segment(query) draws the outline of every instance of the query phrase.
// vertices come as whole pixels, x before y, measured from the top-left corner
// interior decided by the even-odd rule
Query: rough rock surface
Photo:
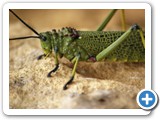
[[[73,66],[69,61],[64,58],[60,60],[60,67],[58,71],[51,75],[54,77],[48,78],[46,77],[49,71],[53,69],[54,65],[54,57],[52,57],[40,60],[39,61],[36,59],[38,55],[42,54],[42,52],[39,45],[39,41],[32,39],[33,40],[17,41],[10,41],[10,71],[9,78],[10,86],[9,84],[10,92],[9,98],[10,100],[10,108],[20,109],[41,108],[105,108],[121,109],[132,108],[139,108],[136,102],[136,96],[139,91],[144,88],[145,80],[145,63],[131,63],[109,62],[97,62],[93,63],[81,62],[78,66],[77,71],[74,82],[72,83],[66,91],[62,90],[63,86],[70,78],[71,72]],[[33,33],[23,28],[25,27],[21,23],[12,21],[10,23],[10,32],[11,36],[19,36],[27,34],[30,35]]]

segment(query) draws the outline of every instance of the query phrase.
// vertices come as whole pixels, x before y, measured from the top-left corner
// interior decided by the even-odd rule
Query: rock
[[[118,91],[110,90],[97,90],[87,94],[81,93],[83,94],[73,93],[69,95],[64,97],[61,101],[62,104],[61,104],[60,108],[77,109],[124,109],[126,108],[131,109],[136,108],[138,109],[139,107],[135,101],[135,99],[136,97],[131,98],[127,96],[129,95],[122,94]],[[131,104],[128,104],[129,103]]]

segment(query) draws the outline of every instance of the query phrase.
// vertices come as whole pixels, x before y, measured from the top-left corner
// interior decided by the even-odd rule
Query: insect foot
[[[74,78],[74,76],[72,76],[68,82],[64,85],[63,90],[66,90],[68,87],[67,86],[72,83],[72,82]]]
[[[46,56],[45,54],[41,54],[43,55],[39,55],[37,58],[37,60],[39,60]]]
[[[57,71],[59,67],[59,64],[56,64],[55,68],[48,73],[47,77],[52,77],[51,74]]]

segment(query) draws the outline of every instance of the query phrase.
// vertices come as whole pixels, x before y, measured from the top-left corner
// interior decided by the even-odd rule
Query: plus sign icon
[[[137,98],[137,102],[140,107],[145,110],[149,110],[155,107],[157,103],[158,100],[157,95],[153,90],[149,90],[143,89],[145,90],[142,90],[138,93]]]

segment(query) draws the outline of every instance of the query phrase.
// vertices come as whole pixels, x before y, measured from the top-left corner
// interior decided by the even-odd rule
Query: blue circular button
[[[142,90],[138,93],[137,98],[137,102],[138,104],[142,109],[149,110],[155,107],[157,103],[158,99],[157,101],[157,95],[153,90],[149,90],[143,89],[145,90]]]

